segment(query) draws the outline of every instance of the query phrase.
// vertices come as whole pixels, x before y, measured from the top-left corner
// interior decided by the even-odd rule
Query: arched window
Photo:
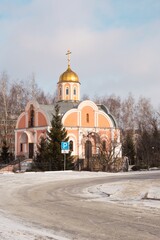
[[[74,87],[73,94],[76,95],[76,87]]]
[[[20,143],[20,152],[23,152],[23,145],[24,144]]]
[[[35,117],[34,108],[32,104],[30,107],[30,118],[29,127],[34,127],[34,119]]]
[[[70,152],[71,151],[73,151],[73,143],[72,139],[69,143]]]
[[[86,117],[86,122],[89,123],[89,114],[87,112]]]
[[[102,147],[103,151],[106,151],[106,143],[105,139],[102,143]]]
[[[69,88],[67,86],[66,91],[66,95],[69,95]]]

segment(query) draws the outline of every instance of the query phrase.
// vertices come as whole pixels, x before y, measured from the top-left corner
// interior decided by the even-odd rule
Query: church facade
[[[63,126],[66,128],[69,139],[70,149],[74,157],[75,161],[79,160],[83,161],[83,166],[87,166],[89,163],[89,159],[99,154],[100,144],[105,148],[112,142],[116,142],[115,154],[121,157],[120,133],[115,120],[104,105],[94,103],[93,101],[88,100],[80,101],[80,82],[77,74],[71,70],[69,56],[70,52],[68,50],[68,69],[61,75],[57,84],[57,103],[60,107],[60,112],[62,119]],[[37,150],[37,145],[40,141],[42,136],[46,137],[46,131],[50,129],[52,116],[54,113],[54,105],[46,105],[40,104],[34,100],[30,100],[26,106],[24,112],[22,112],[17,121],[15,132],[15,155],[18,156],[22,155],[26,158],[32,159]]]

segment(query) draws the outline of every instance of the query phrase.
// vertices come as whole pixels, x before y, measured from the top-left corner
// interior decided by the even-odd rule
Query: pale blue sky
[[[13,81],[29,78],[34,72],[38,85],[48,92],[55,92],[60,74],[66,70],[67,64],[65,53],[69,48],[72,52],[71,61],[71,67],[79,76],[81,83],[81,95],[88,93],[91,98],[95,95],[101,96],[113,94],[118,95],[124,98],[131,92],[137,99],[140,95],[149,98],[155,106],[160,105],[159,89],[160,85],[160,0],[13,0],[0,0],[0,72],[6,70]]]

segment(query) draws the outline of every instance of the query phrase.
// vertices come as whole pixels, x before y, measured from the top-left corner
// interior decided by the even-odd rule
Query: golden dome
[[[61,75],[59,79],[59,82],[79,82],[79,79],[77,74],[71,70],[70,66],[68,66],[68,69],[62,74]]]

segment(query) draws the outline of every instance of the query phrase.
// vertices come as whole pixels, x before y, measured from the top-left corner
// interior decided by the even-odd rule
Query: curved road
[[[43,229],[54,230],[56,233],[69,239],[87,240],[126,240],[160,240],[160,211],[157,209],[140,208],[132,206],[122,205],[105,202],[92,201],[85,195],[83,195],[83,190],[88,187],[99,184],[116,182],[119,181],[127,181],[131,179],[134,181],[143,181],[143,179],[160,179],[160,173],[138,174],[137,175],[127,174],[123,176],[116,175],[111,177],[107,175],[102,177],[95,172],[88,177],[87,173],[82,173],[71,172],[67,173],[41,173],[19,174],[0,176],[0,185],[1,189],[0,204],[0,209],[30,224],[39,226]],[[62,174],[62,178],[58,177]],[[40,238],[43,239],[50,239],[48,238]]]

